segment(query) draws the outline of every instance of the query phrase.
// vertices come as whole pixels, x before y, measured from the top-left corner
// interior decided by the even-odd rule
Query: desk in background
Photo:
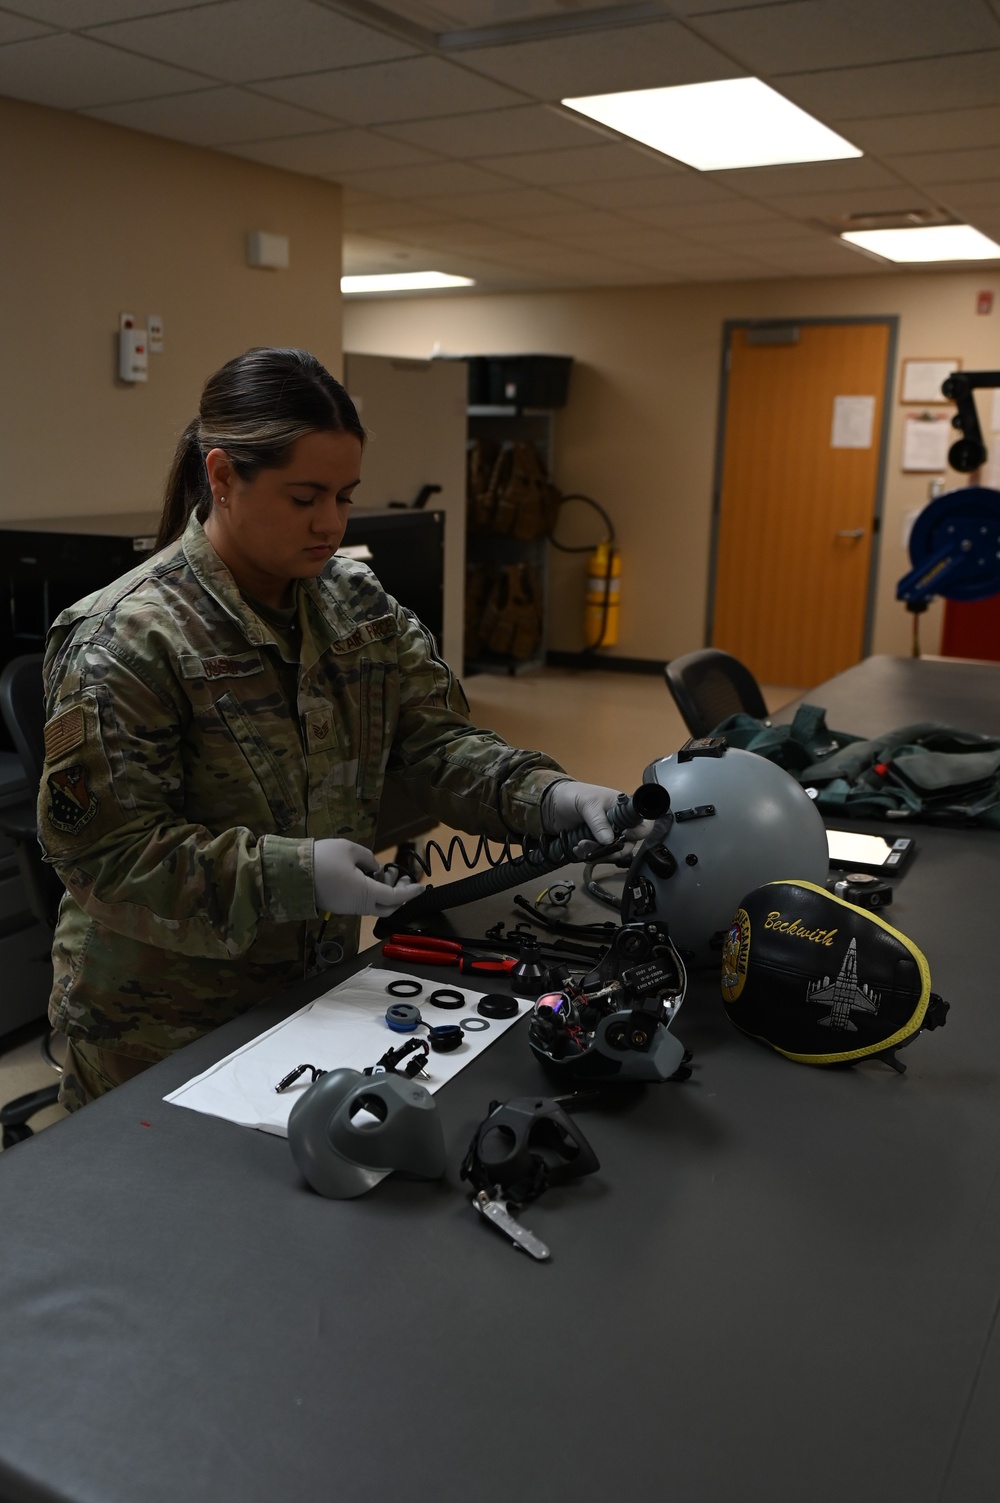
[[[899,884],[892,916],[929,954],[936,988],[953,1002],[948,1026],[910,1047],[904,1079],[873,1063],[845,1072],[794,1066],[731,1028],[708,981],[694,983],[677,1027],[697,1062],[691,1083],[657,1087],[583,1120],[603,1166],[597,1176],[546,1194],[523,1218],[553,1248],[552,1264],[536,1265],[477,1220],[458,1184],[457,1163],[490,1100],[546,1088],[518,1025],[438,1096],[449,1148],[448,1184],[424,1185],[389,1179],[359,1201],[327,1202],[301,1187],[285,1142],[162,1104],[161,1096],[330,985],[313,980],[228,1026],[0,1159],[0,1493],[3,1503],[275,1503],[369,1503],[401,1493],[416,1503],[661,1503],[994,1503],[1000,1471],[1000,1346],[993,1328],[1000,1294],[1000,1022],[995,983],[1000,833],[919,828],[917,857]],[[923,717],[1000,730],[1000,670],[874,660],[809,693],[843,729],[875,730]],[[508,897],[459,911],[456,926],[470,934],[511,909]]]

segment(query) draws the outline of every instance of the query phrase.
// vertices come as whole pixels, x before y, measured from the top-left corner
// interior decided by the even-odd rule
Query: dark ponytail
[[[224,449],[240,479],[251,481],[262,469],[282,467],[297,439],[313,431],[347,432],[364,444],[365,433],[350,396],[313,355],[295,349],[255,348],[227,363],[205,383],[198,415],[185,429],[176,450],[166,486],[156,548],[161,549],[181,536],[193,512],[203,522],[211,511],[212,499],[204,458],[214,448]]]

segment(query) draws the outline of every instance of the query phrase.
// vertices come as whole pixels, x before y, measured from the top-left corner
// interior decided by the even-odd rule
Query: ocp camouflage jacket
[[[321,578],[299,583],[301,655],[295,713],[282,692],[280,651],[269,628],[247,605],[196,519],[181,540],[58,616],[45,650],[46,760],[39,797],[39,827],[44,850],[67,887],[53,944],[52,1026],[103,1047],[149,1059],[159,1058],[308,973],[320,923],[313,891],[312,839],[339,835],[370,847],[387,772],[439,820],[477,834],[538,833],[540,796],[563,771],[540,753],[519,751],[470,723],[464,694],[416,617],[388,597],[366,566],[337,558]],[[351,954],[357,949],[359,920],[339,917],[325,931]]]

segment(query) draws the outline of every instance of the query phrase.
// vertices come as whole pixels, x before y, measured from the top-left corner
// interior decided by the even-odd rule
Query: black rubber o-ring
[[[456,989],[441,988],[430,993],[428,1000],[432,1005],[445,1009],[455,1009],[463,1007],[466,1001],[465,995]]]
[[[483,1017],[473,1017],[460,1019],[460,1025],[463,1030],[476,1032],[487,1030],[490,1026],[489,1021]]]
[[[413,997],[423,994],[423,984],[415,978],[400,978],[387,984],[386,989],[387,994],[397,997]]]
[[[488,993],[483,996],[477,1006],[477,1012],[488,1018],[505,1019],[515,1016],[518,1012],[518,1004],[516,998],[500,993]]]

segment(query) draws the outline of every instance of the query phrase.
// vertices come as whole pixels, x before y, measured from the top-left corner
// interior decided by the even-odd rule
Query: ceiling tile
[[[139,54],[186,67],[196,67],[226,82],[241,82],[376,62],[414,55],[413,47],[306,0],[241,0],[225,0],[211,6],[104,26],[91,33],[94,37]]]
[[[302,173],[330,177],[340,173],[401,166],[434,160],[430,154],[412,146],[361,129],[343,129],[277,139],[252,141],[231,148],[235,154],[273,166]]]
[[[661,178],[684,170],[670,159],[618,143],[605,143],[551,152],[541,151],[489,158],[487,164],[490,168],[527,183],[557,188],[575,182],[594,182],[635,177]]]
[[[533,269],[566,276],[585,277],[595,273],[602,276],[613,275],[616,268],[623,264],[619,258],[601,255],[587,249],[561,245],[537,245],[526,252],[527,264]],[[505,258],[513,264],[518,264],[520,256],[508,252]]]
[[[668,20],[648,25],[628,25],[618,29],[559,36],[522,44],[463,51],[462,60],[489,76],[550,100],[596,93],[671,85],[740,76],[747,71],[676,23]]]
[[[636,248],[635,259],[651,269],[664,268],[687,280],[721,281],[759,273],[759,264],[750,257],[735,256],[729,251],[712,251],[700,245],[678,246],[674,250],[668,244],[660,257],[650,249]]]
[[[72,110],[89,106],[170,94],[205,87],[205,77],[134,57],[80,36],[62,33],[34,40],[12,43],[0,49],[0,94],[58,108]]]
[[[0,11],[0,45],[45,35],[49,34],[50,28],[27,18],[4,11]]]
[[[463,30],[546,17],[565,17],[568,8],[578,11],[613,9],[617,5],[629,4],[632,0],[570,0],[570,6],[563,0],[382,0],[382,8],[431,30]]]
[[[771,200],[788,194],[899,185],[899,177],[871,158],[862,157],[834,161],[751,168],[713,172],[711,176],[721,184],[751,196]]]
[[[737,9],[761,9],[781,4],[784,0],[669,0],[669,10],[678,17],[696,17],[707,13],[722,12]]]
[[[325,72],[260,85],[261,91],[309,108],[321,110],[357,124],[366,124],[435,117],[522,103],[522,96],[435,57],[419,57],[393,62]]]
[[[560,191],[568,198],[626,212],[639,207],[655,207],[674,203],[729,202],[732,196],[730,190],[714,182],[714,177],[686,170],[656,177],[629,178],[586,184],[567,183]]]
[[[967,210],[977,208],[995,209],[1000,207],[1000,179],[951,183],[940,182],[922,185],[924,193],[943,205],[964,213]]]
[[[343,251],[343,267],[345,272],[356,274],[376,273],[411,269],[457,270],[461,275],[466,268],[489,261],[497,262],[509,252],[515,256],[525,242],[495,237],[493,244],[476,246],[471,252],[456,246],[443,248],[412,234],[391,238],[351,235],[345,237]]]
[[[756,262],[744,261],[736,263],[735,268],[724,271],[714,269],[710,271],[699,265],[690,273],[683,278],[683,282],[689,284],[700,284],[723,281],[733,283],[741,283],[759,281],[775,281],[779,282],[787,280],[789,274],[777,272],[773,269]]]
[[[78,30],[105,22],[110,22],[154,13],[183,10],[215,3],[215,0],[17,0],[16,9],[21,14],[53,24],[61,29]]]
[[[870,117],[1000,104],[1000,49],[987,52],[812,73],[787,74],[771,81],[788,97],[827,123],[848,122],[854,117]]]
[[[428,211],[472,219],[480,222],[514,224],[523,215],[553,212],[575,212],[580,205],[540,189],[526,187],[520,188],[513,186],[503,191],[485,194],[445,194],[424,199],[424,218]]]
[[[863,256],[852,248],[832,239],[825,245],[814,246],[798,245],[790,246],[785,250],[775,247],[755,247],[755,253],[766,265],[800,276],[818,276],[874,273],[880,264]],[[884,270],[897,269],[883,262]]]
[[[386,134],[447,155],[460,158],[481,158],[523,151],[542,151],[586,145],[594,142],[595,132],[560,111],[539,105],[525,105],[498,110],[485,110],[476,113],[386,126]]]
[[[639,207],[628,211],[628,217],[638,222],[666,228],[710,224],[740,224],[754,222],[777,222],[781,218],[771,208],[731,194],[727,200],[704,203],[692,203]]]
[[[852,141],[863,150],[882,155],[994,146],[1000,139],[1000,105],[983,107],[891,116],[879,119],[859,119],[850,121],[849,131]]]
[[[298,136],[312,126],[321,130],[330,123],[324,118],[235,88],[224,87],[187,94],[92,108],[85,113],[110,123],[200,145],[221,146],[264,137]]]
[[[416,248],[400,241],[380,239],[352,234],[345,234],[342,245],[342,274],[353,275],[378,274],[402,269],[407,265],[413,265]]]
[[[702,248],[681,234],[624,223],[617,232],[614,241],[616,253],[630,260],[664,265],[670,262],[679,265],[689,264],[701,253]]]
[[[544,240],[577,242],[586,245],[597,244],[602,238],[606,240],[615,235],[622,225],[617,216],[594,209],[566,214],[558,213],[550,215],[527,215],[519,217],[516,225],[528,235]]]
[[[951,183],[973,181],[1000,177],[1000,144],[989,147],[960,151],[936,151],[900,155],[892,159],[892,165],[904,176],[916,182]]]
[[[775,74],[944,55],[1000,46],[1000,22],[977,0],[877,0],[792,0],[786,4],[702,16],[697,25],[697,32],[759,74],[772,78]]]
[[[916,208],[939,207],[932,187],[917,188],[904,184],[897,187],[888,187],[881,189],[860,189],[810,194],[788,195],[774,202],[783,212],[803,218],[814,217],[821,218],[844,215],[896,211],[903,212]]]
[[[410,244],[431,247],[451,247],[454,251],[498,254],[501,247],[522,252],[534,243],[529,238],[509,231],[502,226],[459,220],[441,220],[430,223],[417,224],[400,231],[398,239]]]
[[[343,173],[341,181],[354,183],[390,198],[408,199],[453,194],[480,194],[492,191],[502,192],[512,186],[507,180],[496,176],[472,164],[455,161],[438,160],[415,166],[370,170],[363,175]]]
[[[345,187],[343,191],[342,212],[345,230],[355,231],[359,233],[400,231],[412,225],[425,223],[428,215],[427,205],[416,202],[406,203],[372,195],[355,194],[355,190]]]
[[[753,246],[755,255],[760,255],[769,245],[787,243],[803,244],[824,242],[830,237],[820,229],[786,218],[764,221],[740,221],[736,223],[708,224],[684,224],[684,233],[691,241],[701,244],[738,248],[742,245]]]

